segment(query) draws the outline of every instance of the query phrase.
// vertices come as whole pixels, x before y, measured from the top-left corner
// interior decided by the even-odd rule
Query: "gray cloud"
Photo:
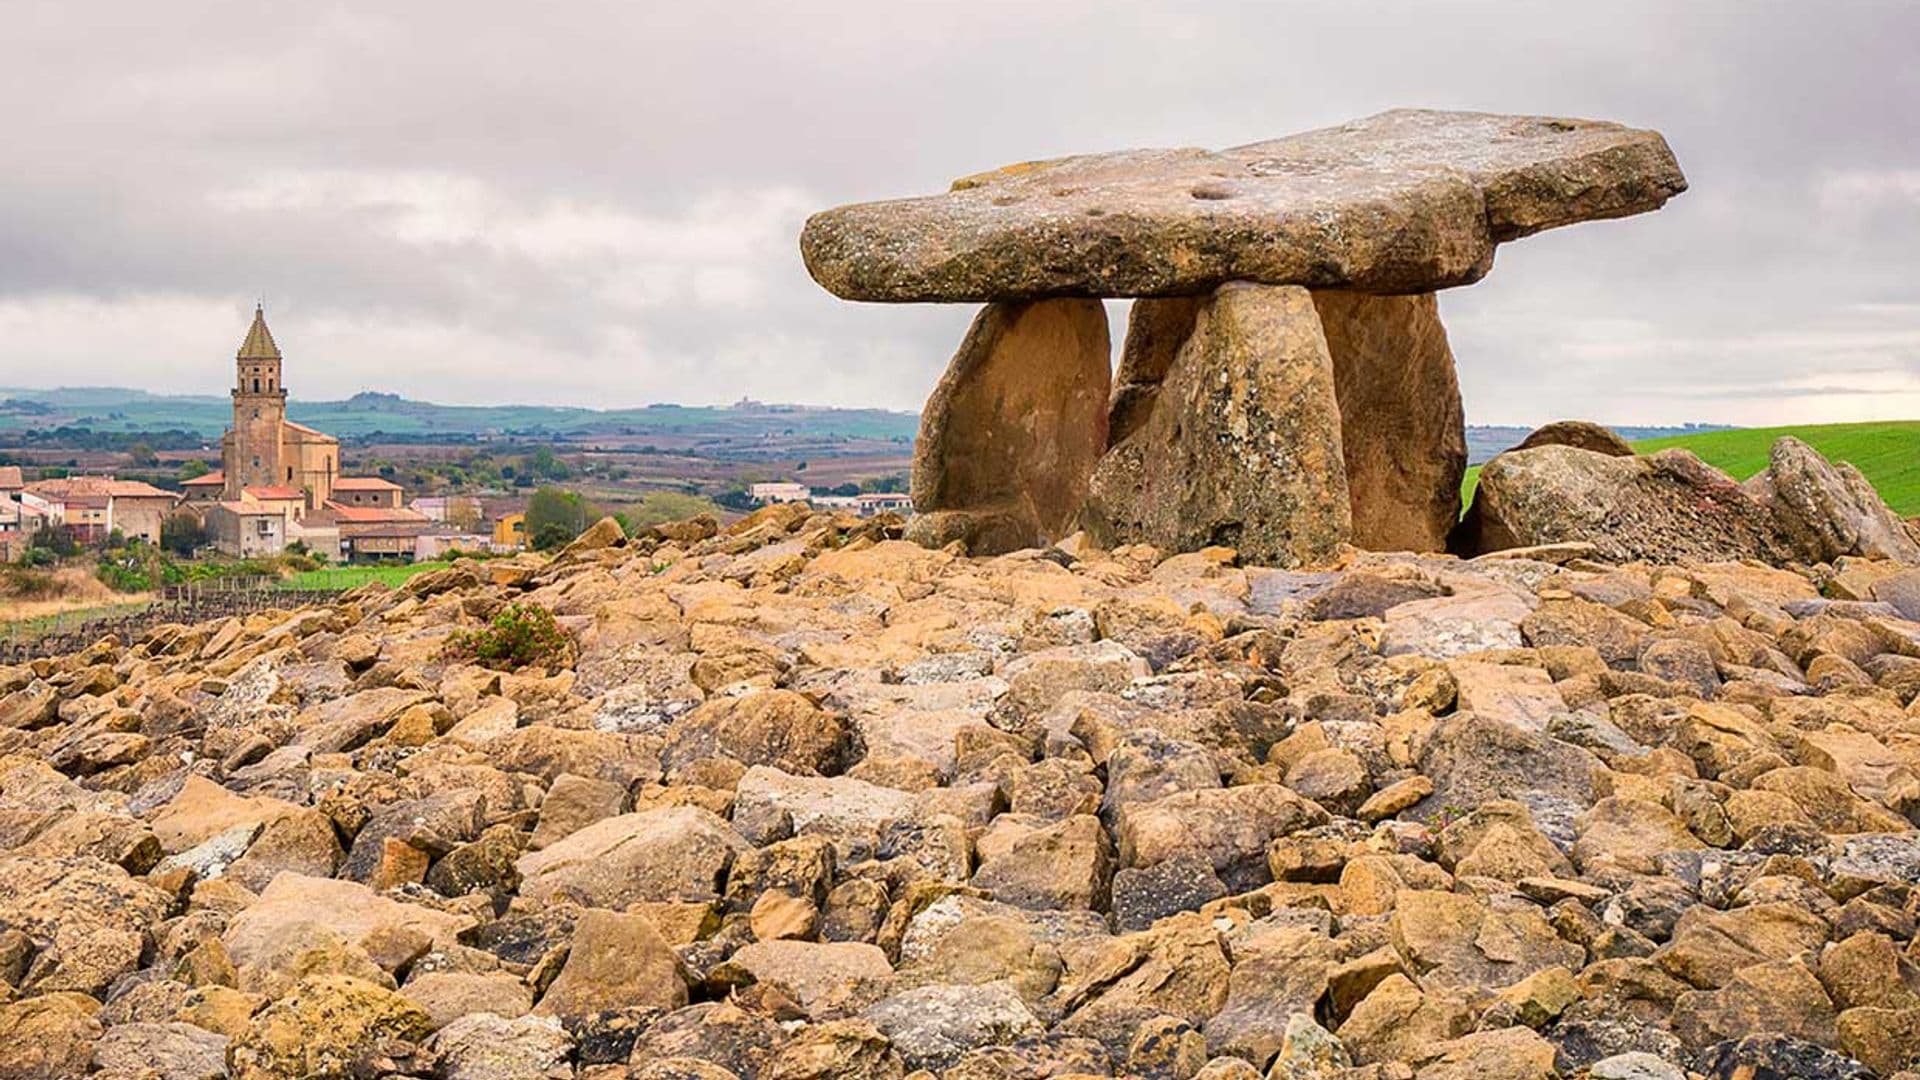
[[[762,398],[916,408],[965,326],[965,309],[842,304],[808,281],[793,242],[808,210],[839,202],[940,189],[951,176],[1026,158],[1133,145],[1232,145],[1405,104],[1597,116],[1665,131],[1695,187],[1657,215],[1550,232],[1504,248],[1489,280],[1442,297],[1473,420],[1774,421],[1920,415],[1920,77],[1907,55],[1920,32],[1920,9],[1896,4],[1374,4],[1118,5],[1085,3],[852,5],[431,2],[290,6],[29,1],[12,5],[0,56],[0,108],[9,164],[0,179],[0,384],[114,383],[218,393],[251,300],[265,293],[296,395],[331,398],[369,387],[448,401],[516,400],[604,405]]]

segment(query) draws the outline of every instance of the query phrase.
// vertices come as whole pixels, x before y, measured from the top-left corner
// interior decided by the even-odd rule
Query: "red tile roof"
[[[343,477],[336,478],[333,485],[334,490],[345,491],[372,491],[401,490],[400,486],[389,481],[376,477]]]
[[[246,493],[262,500],[298,500],[304,498],[304,494],[301,490],[286,486],[262,486],[244,488]]]
[[[224,486],[224,472],[216,470],[195,478],[181,482],[183,487],[201,487]]]
[[[328,500],[322,505],[340,521],[359,523],[396,523],[429,521],[425,516],[409,509],[386,507],[355,507]]]

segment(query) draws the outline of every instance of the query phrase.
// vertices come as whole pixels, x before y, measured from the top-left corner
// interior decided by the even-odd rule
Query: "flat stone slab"
[[[815,214],[802,232],[801,249],[809,271],[822,286],[844,299],[891,302],[980,302],[1057,296],[1146,297],[1203,294],[1230,280],[1399,294],[1473,283],[1490,270],[1495,244],[1553,227],[1650,211],[1686,188],[1686,181],[1661,134],[1600,121],[1425,110],[1396,110],[1333,127],[1226,150],[1142,149],[1023,163],[960,179],[946,194],[845,206]]]

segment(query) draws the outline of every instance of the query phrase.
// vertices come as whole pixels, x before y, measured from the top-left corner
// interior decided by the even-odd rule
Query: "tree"
[[[473,532],[478,526],[482,517],[482,511],[478,501],[470,497],[448,496],[446,513],[447,523],[462,532]]]
[[[177,474],[179,480],[183,482],[207,475],[211,470],[207,462],[200,459],[190,459],[182,463]]]
[[[67,558],[77,554],[79,550],[79,545],[71,528],[63,524],[49,524],[34,532],[29,540],[28,547],[41,550],[56,558]]]
[[[167,517],[162,523],[160,542],[161,547],[175,555],[190,556],[210,542],[210,538],[201,520],[195,515],[188,513],[176,513]]]
[[[127,450],[132,466],[146,468],[155,467],[158,463],[158,457],[152,446],[143,441],[131,444]]]
[[[530,500],[526,513],[526,530],[529,544],[536,550],[552,550],[563,546],[572,540],[599,518],[599,511],[578,493],[550,487],[538,488]]]

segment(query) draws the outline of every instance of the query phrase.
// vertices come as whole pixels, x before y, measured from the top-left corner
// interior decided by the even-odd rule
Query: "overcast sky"
[[[295,398],[336,398],[367,388],[446,402],[620,405],[758,399],[917,409],[971,317],[966,307],[853,305],[832,298],[806,277],[795,239],[809,211],[844,202],[937,191],[955,176],[1018,160],[1132,146],[1229,146],[1409,105],[1612,118],[1665,132],[1693,186],[1657,214],[1561,229],[1502,247],[1490,278],[1441,297],[1472,422],[1529,423],[1573,415],[1613,422],[1795,422],[1920,416],[1920,4],[1621,3],[1128,5],[1055,3],[863,4],[465,1],[295,4],[9,0],[0,67],[0,385],[128,385],[169,392],[223,393],[255,297],[264,296]]]

